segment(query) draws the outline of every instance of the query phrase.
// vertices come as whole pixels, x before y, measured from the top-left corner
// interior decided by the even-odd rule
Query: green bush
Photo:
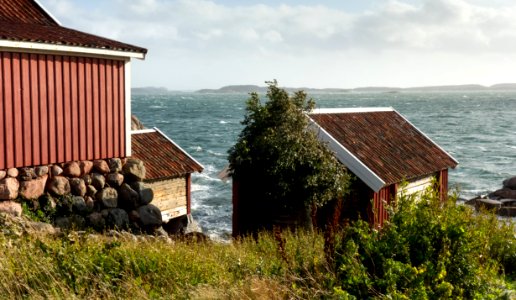
[[[367,223],[360,221],[345,229],[336,251],[335,264],[338,288],[358,298],[381,297],[386,296],[403,299],[495,298],[502,294],[506,287],[503,280],[504,274],[509,282],[515,276],[516,246],[514,239],[515,229],[514,224],[500,222],[493,214],[477,214],[467,206],[456,205],[454,196],[447,203],[441,203],[437,194],[433,191],[426,191],[419,198],[401,196],[396,207],[391,207],[390,220],[381,231],[372,230]]]

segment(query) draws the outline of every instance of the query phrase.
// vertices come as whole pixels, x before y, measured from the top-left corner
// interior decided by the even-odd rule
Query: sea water
[[[462,198],[468,198],[501,188],[501,182],[508,177],[516,175],[516,92],[502,91],[490,91],[488,92],[361,93],[321,94],[310,95],[316,102],[318,108],[359,107],[392,107],[401,113],[412,123],[459,161],[459,166],[449,173],[449,189],[456,189]],[[203,228],[211,237],[225,239],[231,234],[231,182],[224,182],[218,179],[217,175],[227,164],[227,151],[235,142],[242,128],[241,122],[245,113],[245,102],[250,96],[246,94],[224,94],[175,93],[163,95],[133,95],[132,104],[132,111],[143,123],[146,127],[157,127],[165,133],[205,167],[201,174],[194,174],[192,178],[192,213]]]

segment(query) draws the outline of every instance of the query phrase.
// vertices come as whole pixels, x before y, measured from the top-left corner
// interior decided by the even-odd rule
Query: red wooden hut
[[[18,167],[45,165],[63,162],[129,156],[131,152],[130,132],[131,116],[130,100],[131,58],[144,59],[147,49],[100,37],[64,27],[35,0],[0,0],[0,170]]]
[[[195,172],[202,172],[203,166],[178,145],[157,128],[133,131],[132,136],[132,143],[133,151],[132,156],[145,162],[146,170],[146,176],[144,180],[147,186],[153,190],[154,196],[152,203],[158,207],[161,211],[164,223],[172,219],[191,214],[191,174]]]
[[[392,108],[339,108],[337,109],[317,109],[308,115],[311,129],[315,131],[320,139],[333,151],[336,157],[356,178],[352,183],[350,195],[338,205],[329,205],[316,212],[316,217],[323,223],[319,224],[323,229],[327,222],[338,216],[342,219],[367,219],[374,227],[382,227],[388,216],[386,206],[396,199],[402,193],[406,195],[419,193],[437,182],[440,196],[442,200],[446,199],[448,192],[448,169],[456,167],[458,163],[454,158],[413,125],[404,117]],[[233,181],[233,234],[237,236],[243,233],[248,233],[260,223],[260,214],[249,209],[249,204],[239,200],[240,182]],[[287,220],[295,223],[296,215],[290,215]],[[223,170],[222,178],[228,176]]]
[[[361,213],[361,217],[367,217],[372,224],[381,228],[388,215],[384,204],[393,201],[401,193],[410,194],[418,192],[430,186],[436,178],[441,199],[446,199],[448,192],[448,169],[456,167],[458,163],[454,158],[413,125],[404,117],[392,108],[354,108],[350,109],[318,109],[309,115],[312,129],[316,131],[320,139],[325,142],[335,153],[337,159],[347,167],[357,178],[352,188],[352,194],[346,207],[353,214]]]

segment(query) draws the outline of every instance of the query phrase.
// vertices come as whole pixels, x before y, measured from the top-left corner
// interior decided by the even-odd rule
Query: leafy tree
[[[314,206],[321,206],[330,200],[343,196],[348,190],[349,177],[343,165],[338,162],[331,151],[317,139],[316,134],[308,128],[309,122],[306,114],[314,108],[315,102],[301,90],[292,95],[277,86],[277,81],[267,82],[269,86],[266,96],[269,100],[262,104],[258,93],[251,93],[247,103],[247,113],[242,123],[245,127],[240,134],[237,142],[229,151],[230,170],[234,181],[238,182],[239,190],[239,201],[246,204],[252,215],[261,214],[260,219],[264,222],[273,222],[273,218],[281,214],[293,214],[300,210],[308,211]],[[272,216],[266,212],[272,212],[276,216]],[[267,216],[272,218],[267,221]]]

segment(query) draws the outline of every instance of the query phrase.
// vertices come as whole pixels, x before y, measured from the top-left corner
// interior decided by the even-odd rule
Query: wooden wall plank
[[[78,85],[78,72],[77,57],[70,57],[70,83],[69,81],[70,89],[70,96],[69,103],[70,101],[71,119],[71,134],[72,138],[71,142],[72,156],[70,160],[79,160],[79,146],[80,148],[79,139],[79,103],[78,96],[79,92]]]
[[[79,132],[78,136],[79,154],[79,160],[87,160],[87,142],[86,127],[87,125],[86,118],[88,118],[85,99],[86,95],[85,84],[86,83],[84,58],[78,58],[78,66],[77,70],[78,74],[78,119]]]
[[[104,158],[107,157],[107,147],[106,149],[107,141],[107,129],[106,122],[107,124],[106,111],[107,111],[106,106],[106,59],[99,59],[99,81],[100,87],[99,85],[100,99],[100,108],[99,112],[100,116],[100,146],[101,144],[100,151],[100,158]]]
[[[13,116],[14,130],[16,130],[16,134],[14,134],[14,166],[22,166],[24,162],[23,157],[23,134],[22,127],[23,129],[22,114],[22,97],[21,74],[21,57],[19,53],[13,53],[12,58],[12,80],[13,102]]]
[[[120,152],[120,126],[119,122],[120,114],[119,115],[120,109],[120,104],[119,83],[120,85],[119,76],[119,62],[115,61],[113,65],[113,124],[113,155],[118,157],[122,156]]]
[[[22,118],[22,125],[21,129],[23,133],[23,151],[22,158],[24,166],[28,166],[32,165],[32,140],[32,127],[31,116],[32,118],[31,109],[31,100],[30,67],[29,54],[25,53],[21,53],[21,86]]]
[[[92,67],[92,58],[86,58],[85,65],[85,96],[86,96],[85,100],[86,108],[85,112],[86,126],[87,151],[87,157],[90,158],[94,157],[94,138],[93,132],[94,134],[93,119],[93,90]]]
[[[66,160],[65,149],[65,120],[64,105],[63,101],[64,97],[63,78],[63,57],[55,56],[55,85],[56,117],[56,128],[57,146],[56,150],[57,154],[57,162],[63,162]]]
[[[38,61],[38,54],[29,54],[29,83],[30,89],[31,121],[31,128],[32,144],[30,145],[32,153],[32,157],[30,159],[30,165],[40,165],[41,163],[40,124],[41,119],[40,116],[39,90]]]
[[[14,121],[13,116],[13,94],[12,87],[13,83],[12,76],[12,57],[10,53],[3,53],[2,58],[2,68],[0,71],[4,74],[3,81],[3,86],[2,91],[4,98],[4,124],[0,124],[0,126],[4,126],[5,152],[5,168],[10,168],[15,166],[14,153],[15,153],[14,134],[14,126],[12,125]]]
[[[52,113],[49,113],[48,102],[49,98],[47,84],[48,86],[48,80],[47,75],[48,73],[46,61],[48,59],[46,55],[40,55],[37,57],[38,69],[39,105],[40,105],[40,122],[39,126],[40,142],[41,159],[40,164],[44,165],[49,163],[49,118]]]
[[[107,149],[106,153],[107,157],[113,157],[113,119],[114,121],[113,114],[113,85],[112,87],[113,81],[113,68],[112,61],[107,60],[106,63],[106,128],[107,132],[106,139],[107,137],[106,144]]]
[[[57,128],[56,123],[56,103],[55,80],[55,56],[48,54],[46,63],[47,67],[47,85],[48,107],[48,137],[49,159],[48,163],[58,162],[57,155],[57,141],[56,132]]]
[[[100,123],[100,88],[99,67],[99,63],[98,59],[93,59],[93,67],[92,72],[93,78],[92,83],[93,81],[93,108],[94,140],[93,138],[94,144],[94,158],[97,159],[101,157],[101,152],[100,148],[101,146]]]
[[[72,94],[70,82],[71,82],[70,69],[70,57],[65,56],[63,59],[63,96],[64,122],[65,149],[65,161],[72,161],[73,159],[72,147],[73,141],[72,134],[73,136],[72,119],[71,94]]]

